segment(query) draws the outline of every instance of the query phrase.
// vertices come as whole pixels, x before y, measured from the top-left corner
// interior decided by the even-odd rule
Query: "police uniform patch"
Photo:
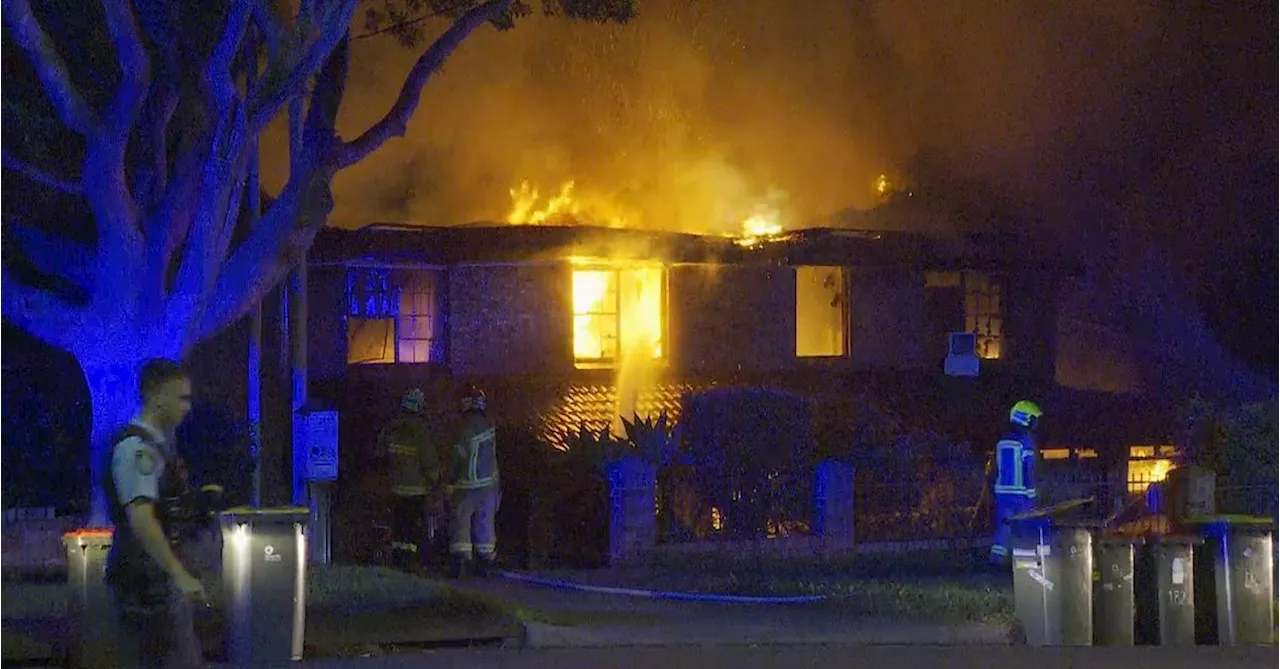
[[[140,474],[145,476],[150,475],[154,472],[155,466],[155,462],[153,456],[144,450],[140,449],[136,451],[135,462],[137,470]]]

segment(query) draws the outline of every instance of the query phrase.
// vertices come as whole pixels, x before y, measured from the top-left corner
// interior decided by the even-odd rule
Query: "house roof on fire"
[[[849,266],[909,265],[935,269],[1001,267],[1026,265],[1071,272],[1060,260],[1025,257],[1012,237],[994,234],[941,237],[901,232],[882,232],[829,228],[815,228],[789,231],[747,245],[734,238],[663,231],[563,225],[516,225],[485,223],[441,227],[379,223],[352,230],[325,227],[317,236],[309,258],[310,264],[369,264],[436,266],[479,264],[556,262],[575,257],[696,264],[842,265]]]

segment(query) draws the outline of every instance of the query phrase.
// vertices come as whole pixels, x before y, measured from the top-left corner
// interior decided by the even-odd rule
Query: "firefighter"
[[[450,539],[451,573],[456,579],[465,576],[474,564],[476,575],[485,576],[493,566],[496,553],[495,517],[500,501],[500,484],[496,456],[496,428],[487,413],[486,395],[476,386],[467,386],[459,397],[460,422],[453,440],[452,464],[450,470],[450,500],[451,516]]]
[[[1027,511],[1033,508],[1037,497],[1035,475],[1037,451],[1033,433],[1042,415],[1041,409],[1033,402],[1022,400],[1014,404],[1010,412],[1011,431],[996,443],[994,464],[997,472],[994,485],[995,529],[989,556],[991,563],[1004,566],[1010,564],[1010,547],[1011,529],[1007,521],[1011,517]]]
[[[425,397],[422,390],[414,387],[403,396],[399,415],[383,429],[379,437],[378,455],[386,460],[388,482],[392,496],[391,549],[393,567],[409,572],[426,565],[428,548],[426,522],[429,500],[439,485],[440,467],[437,439],[431,424],[424,415]]]

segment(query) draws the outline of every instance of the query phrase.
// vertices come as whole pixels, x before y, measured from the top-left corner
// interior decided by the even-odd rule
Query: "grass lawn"
[[[499,599],[452,587],[442,582],[420,578],[385,568],[330,565],[309,567],[306,642],[308,656],[379,654],[399,645],[445,642],[470,638],[501,638],[518,634],[521,617],[536,615]],[[69,613],[70,588],[64,582],[45,577],[35,580],[6,580],[0,593],[0,605],[3,609],[5,660],[23,659],[10,652],[9,645],[26,658],[44,657],[66,628],[61,622]],[[216,582],[206,582],[206,587],[216,601],[219,591]]]

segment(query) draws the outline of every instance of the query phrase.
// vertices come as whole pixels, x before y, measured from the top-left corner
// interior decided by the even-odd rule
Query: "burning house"
[[[728,237],[581,226],[487,225],[440,227],[372,225],[356,230],[325,229],[309,256],[309,370],[313,393],[339,403],[357,387],[384,387],[388,404],[400,386],[425,383],[433,374],[478,381],[497,395],[493,404],[504,420],[531,424],[550,439],[582,424],[598,428],[634,414],[679,414],[684,393],[716,385],[759,384],[786,389],[837,405],[867,379],[888,377],[898,385],[943,384],[949,333],[973,332],[984,384],[1001,379],[1024,392],[1051,387],[1054,373],[1054,299],[1065,269],[1015,253],[1010,240],[995,235],[936,239],[914,234],[817,229]],[[1019,286],[1022,299],[1009,299],[1010,285]]]

